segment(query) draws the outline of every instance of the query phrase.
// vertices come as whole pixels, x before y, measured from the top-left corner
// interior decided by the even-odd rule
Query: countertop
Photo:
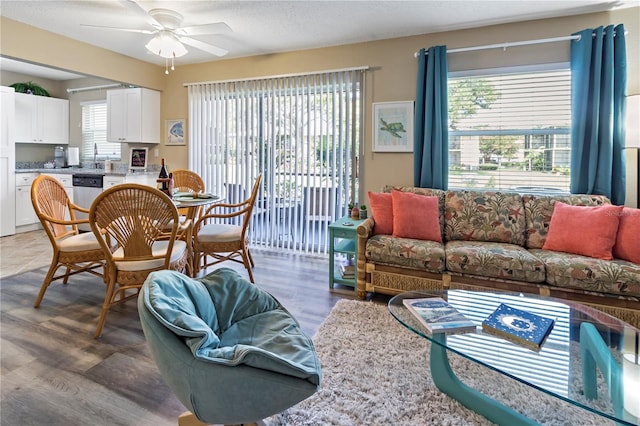
[[[92,174],[110,176],[157,176],[158,172],[152,171],[122,171],[118,170],[110,171],[105,171],[104,169],[86,168],[55,168],[51,169],[47,168],[33,168],[31,169],[16,169],[14,173],[38,173],[61,174]]]

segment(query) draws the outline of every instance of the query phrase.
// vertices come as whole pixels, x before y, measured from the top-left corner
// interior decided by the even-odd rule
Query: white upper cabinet
[[[160,143],[160,92],[142,88],[107,90],[107,140],[111,142],[132,143]]]
[[[65,99],[61,99],[20,93],[15,93],[15,119],[16,123],[15,132],[15,141],[23,143],[64,144],[69,144],[69,101]]]

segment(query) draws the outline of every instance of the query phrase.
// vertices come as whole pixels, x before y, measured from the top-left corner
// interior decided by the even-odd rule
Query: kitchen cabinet
[[[39,222],[31,201],[31,186],[33,182],[38,175],[38,173],[17,173],[15,177],[16,186],[15,187],[15,218],[16,216],[15,225],[18,226],[31,225]]]
[[[48,173],[40,173],[44,175],[50,176],[58,180],[63,186],[72,203],[74,199],[73,192],[74,194],[73,185],[73,178],[72,174]]]
[[[123,176],[104,176],[103,181],[103,190],[105,190],[113,186],[124,183],[125,181],[125,177]]]
[[[0,89],[0,207],[0,236],[15,235],[15,209],[6,207],[15,204],[15,142],[14,138],[15,112],[15,94],[13,88],[1,86]]]
[[[107,90],[107,140],[111,142],[132,143],[151,143],[158,144],[160,140],[160,92],[142,88],[134,88],[130,89]]]
[[[65,99],[60,99],[21,93],[15,93],[15,141],[23,143],[56,144],[68,144],[69,140],[69,101]]]

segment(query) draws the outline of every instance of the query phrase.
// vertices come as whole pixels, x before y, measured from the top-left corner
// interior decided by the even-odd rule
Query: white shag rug
[[[488,420],[466,408],[436,388],[429,372],[429,342],[406,329],[393,318],[384,304],[352,300],[340,300],[336,305],[313,338],[322,365],[323,381],[318,392],[306,400],[278,415],[265,419],[265,423],[270,426],[327,425],[492,425]],[[456,355],[449,356],[453,371],[467,384],[545,425],[593,425],[601,426],[613,423],[491,371]]]

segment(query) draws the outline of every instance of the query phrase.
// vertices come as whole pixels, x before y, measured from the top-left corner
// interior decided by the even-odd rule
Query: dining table
[[[200,215],[203,207],[218,203],[225,201],[223,197],[209,193],[198,193],[184,192],[174,194],[172,198],[173,203],[175,204],[181,214],[195,223],[195,222]]]

